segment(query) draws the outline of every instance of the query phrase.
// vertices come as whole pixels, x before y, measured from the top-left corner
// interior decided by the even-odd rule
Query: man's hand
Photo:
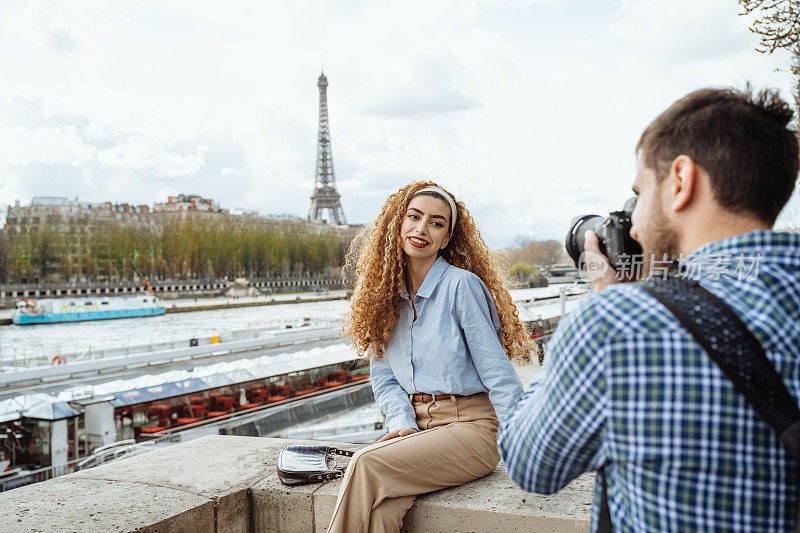
[[[378,440],[377,442],[380,442],[392,439],[398,437],[406,436],[415,433],[419,430],[412,428],[401,428],[403,429],[394,430],[388,433]]]
[[[583,278],[591,282],[593,290],[597,292],[611,285],[623,282],[618,277],[616,272],[611,266],[606,256],[601,253],[599,246],[599,240],[596,234],[591,230],[587,230],[584,235],[584,254],[582,255],[584,272]]]

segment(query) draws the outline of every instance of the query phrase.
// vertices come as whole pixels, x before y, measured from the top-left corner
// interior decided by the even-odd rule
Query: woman
[[[387,435],[354,456],[347,469],[328,532],[399,531],[404,513],[411,507],[416,495],[469,482],[493,471],[499,460],[496,439],[499,415],[503,419],[523,390],[507,356],[527,357],[526,338],[510,296],[503,286],[503,276],[464,205],[431,181],[407,185],[389,197],[374,225],[365,229],[347,254],[350,265],[357,259],[357,280],[344,332],[352,338],[359,355],[370,355],[373,392],[386,417]]]

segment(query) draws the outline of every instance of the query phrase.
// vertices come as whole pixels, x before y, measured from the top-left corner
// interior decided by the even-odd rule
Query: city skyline
[[[350,223],[372,220],[387,195],[412,179],[434,179],[464,200],[492,248],[507,247],[518,235],[561,239],[573,215],[614,211],[629,194],[635,168],[633,148],[643,127],[675,99],[701,86],[776,87],[789,99],[790,75],[773,69],[789,67],[786,54],[761,55],[735,2],[725,0],[612,2],[542,1],[413,3],[395,6],[353,2],[315,7],[271,4],[234,4],[222,14],[213,4],[123,5],[83,2],[58,5],[35,2],[9,2],[0,8],[0,66],[7,74],[0,96],[0,202],[5,205],[37,195],[79,197],[88,201],[151,203],[181,190],[213,198],[227,207],[305,217],[314,180],[320,52],[324,51],[336,156],[337,186]],[[782,221],[800,219],[796,193]]]
[[[123,206],[133,208],[147,208],[153,212],[166,211],[179,211],[184,209],[175,208],[169,209],[172,204],[179,207],[182,203],[190,210],[215,212],[234,215],[245,215],[281,219],[289,217],[301,220],[305,217],[286,213],[263,213],[256,209],[251,210],[238,207],[223,206],[213,198],[199,194],[178,192],[163,199],[142,203],[136,203],[98,199],[83,199],[76,196],[60,196],[44,194],[31,196],[27,202],[18,198],[13,199],[6,207],[24,207],[38,205],[48,205],[53,206],[57,205],[106,206]],[[0,206],[0,228],[3,227],[5,211]]]

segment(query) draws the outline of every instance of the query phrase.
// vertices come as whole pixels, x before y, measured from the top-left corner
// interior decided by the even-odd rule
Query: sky
[[[316,84],[322,65],[329,82],[328,101],[336,182],[348,223],[372,221],[388,194],[415,179],[434,179],[466,203],[491,248],[506,247],[520,237],[563,239],[573,216],[618,210],[630,193],[636,166],[634,148],[642,129],[672,102],[694,89],[713,86],[776,88],[789,100],[791,83],[788,54],[763,55],[754,51],[757,41],[735,0],[453,0],[389,2],[358,0],[277,2],[272,0],[215,2],[181,0],[162,2],[137,0],[57,2],[2,0],[0,12],[0,207],[44,195],[151,205],[179,192],[214,198],[222,207],[307,217],[314,180],[319,96]],[[797,191],[778,222],[800,224],[800,201]]]

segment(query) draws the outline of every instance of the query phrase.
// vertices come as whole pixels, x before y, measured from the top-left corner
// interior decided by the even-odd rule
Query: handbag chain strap
[[[340,455],[349,457],[353,456],[355,452],[353,451],[345,450],[337,449],[339,448],[330,447],[328,450],[328,454],[331,455]]]
[[[344,466],[336,466],[329,471],[321,474],[308,476],[310,481],[320,481],[324,482],[342,478],[344,474],[345,468]],[[355,453],[354,451],[344,450],[333,447],[329,447],[327,453],[328,457],[333,458],[337,455],[352,457]]]

